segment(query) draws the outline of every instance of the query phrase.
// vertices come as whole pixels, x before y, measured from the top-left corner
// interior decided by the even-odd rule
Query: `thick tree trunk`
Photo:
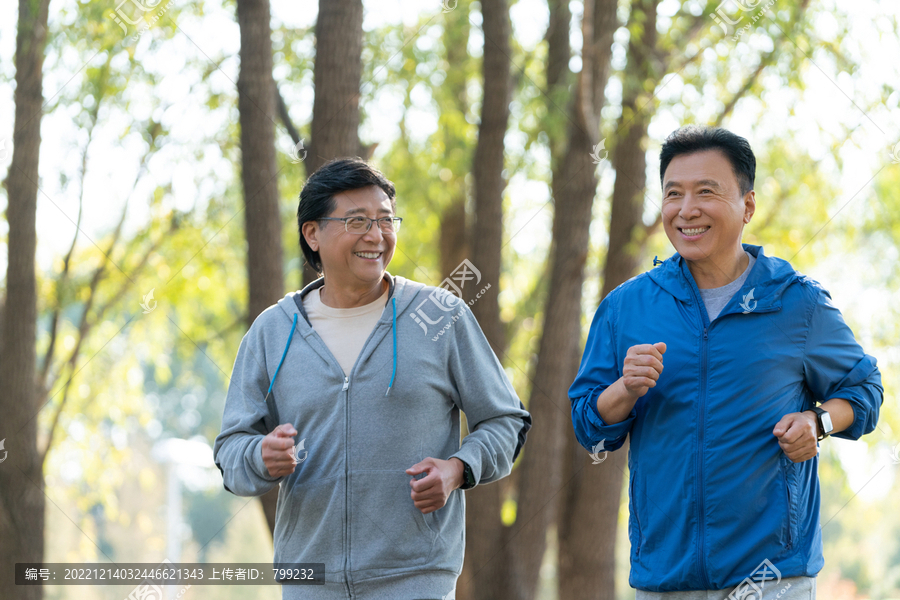
[[[560,597],[569,600],[615,600],[615,544],[627,446],[610,455],[599,465],[593,465],[583,450],[570,438],[569,445],[571,450],[565,476],[572,478],[567,494],[565,515],[560,524]],[[632,36],[629,43],[623,100],[623,113],[617,133],[613,161],[616,171],[609,231],[610,238],[603,284],[603,297],[634,274],[643,238],[644,228],[642,221],[646,161],[644,142],[650,115],[642,113],[639,100],[645,83],[652,75],[651,54],[656,45],[656,7],[659,0],[636,0],[632,7],[631,20]]]
[[[470,256],[465,206],[466,200],[466,190],[464,174],[453,172],[451,180],[447,182],[452,194],[450,203],[442,210],[440,230],[440,251],[441,271],[442,277],[448,277],[464,259]],[[470,28],[468,3],[460,2],[453,13],[454,18],[446,21],[443,36],[443,43],[448,64],[457,67],[464,64],[468,58],[468,44]],[[450,100],[449,107],[453,112],[463,116],[468,112],[467,73],[466,68],[450,68],[448,72],[443,86]],[[466,152],[467,140],[458,134],[459,127],[447,126],[443,128],[445,153],[448,157],[460,152]]]
[[[484,91],[478,140],[473,164],[475,217],[472,262],[482,275],[482,285],[491,284],[491,289],[473,304],[472,310],[494,351],[502,359],[505,347],[502,323],[500,319],[498,297],[500,279],[503,230],[502,194],[505,187],[503,175],[504,139],[509,117],[510,73],[509,45],[510,25],[507,0],[481,0],[484,37],[483,68]],[[503,596],[502,583],[507,580],[508,564],[504,550],[506,529],[501,522],[502,484],[478,486],[467,493],[466,557],[462,578],[468,587],[470,600],[497,600]],[[479,290],[472,286],[473,295]]]
[[[282,297],[284,292],[283,258],[274,136],[274,122],[278,118],[275,86],[272,74],[273,62],[272,57],[269,0],[237,0],[237,13],[241,39],[241,61],[238,82],[245,226],[248,250],[247,265],[249,291],[248,328],[259,314]],[[274,532],[277,491],[277,487],[260,498],[271,533]]]
[[[332,158],[359,156],[362,151],[358,137],[360,85],[362,70],[361,58],[363,39],[363,6],[361,0],[320,0],[316,28],[316,54],[314,68],[314,83],[315,91],[309,153],[305,161],[307,173],[311,174]],[[302,286],[317,278],[318,274],[306,265],[303,271]]]
[[[557,524],[557,514],[566,484],[563,471],[570,428],[570,407],[566,392],[577,372],[580,346],[582,285],[589,246],[589,229],[597,183],[596,168],[591,156],[592,147],[598,142],[600,111],[604,102],[604,89],[608,79],[613,36],[616,26],[616,0],[598,0],[596,4],[588,0],[585,4],[583,67],[570,108],[568,145],[564,158],[558,161],[553,177],[554,221],[549,273],[550,279],[540,346],[533,379],[529,407],[535,421],[542,424],[533,430],[521,463],[517,527],[514,564],[517,570],[513,580],[517,590],[516,599],[527,600],[534,598],[546,547],[547,532]],[[549,57],[560,54],[551,47]]]
[[[16,76],[13,154],[8,177],[8,252],[6,309],[3,313],[3,338],[0,347],[0,414],[6,427],[0,437],[4,441],[0,456],[0,569],[0,597],[28,600],[38,600],[43,597],[41,586],[15,586],[14,569],[15,562],[42,562],[44,547],[44,515],[45,503],[42,465],[37,446],[36,363],[36,213],[39,173],[40,128],[42,119],[42,70],[47,34],[49,0],[20,0],[15,61]]]

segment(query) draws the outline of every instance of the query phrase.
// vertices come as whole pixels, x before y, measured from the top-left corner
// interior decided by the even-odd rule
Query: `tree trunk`
[[[360,85],[362,69],[361,55],[363,42],[363,6],[361,0],[320,0],[316,28],[316,54],[314,68],[314,86],[315,90],[309,154],[305,161],[308,175],[312,173],[333,158],[359,156],[362,151],[358,137]],[[303,271],[302,286],[316,279],[319,275],[306,265]]]
[[[534,428],[520,466],[520,483],[516,527],[522,524],[516,535],[514,566],[518,569],[512,581],[517,589],[516,599],[528,600],[534,599],[546,547],[547,532],[557,524],[557,512],[566,484],[563,471],[569,434],[570,409],[567,391],[577,372],[580,346],[582,285],[589,246],[589,229],[597,183],[596,170],[591,154],[599,133],[597,126],[604,101],[604,89],[609,76],[613,35],[616,25],[616,0],[598,0],[596,6],[589,0],[585,2],[583,30],[583,66],[570,107],[568,144],[564,158],[558,161],[553,175],[554,219],[549,273],[550,279],[540,346],[532,384],[529,410],[541,427]],[[561,54],[551,48],[548,57]],[[560,599],[571,597],[561,592]]]
[[[440,249],[441,273],[443,277],[448,277],[464,259],[470,256],[465,206],[466,200],[466,190],[464,174],[453,172],[451,180],[447,182],[451,190],[451,201],[442,211],[440,223]],[[454,17],[445,22],[443,40],[447,63],[458,67],[468,60],[468,43],[470,30],[468,2],[460,2],[453,13]],[[450,100],[446,109],[456,112],[464,118],[468,111],[468,97],[466,87],[467,70],[463,68],[450,68],[447,73],[443,88]],[[448,126],[443,128],[445,153],[448,157],[460,152],[466,152],[467,142],[464,136],[457,135],[459,128]]]
[[[274,125],[277,114],[271,42],[269,0],[237,0],[237,13],[241,39],[241,61],[238,82],[245,226],[248,250],[247,264],[249,295],[247,328],[261,312],[279,300],[284,293],[283,258],[274,136]],[[260,498],[271,533],[274,532],[277,491],[277,487]]]
[[[569,600],[615,600],[615,543],[627,447],[609,455],[601,465],[592,465],[588,457],[570,435],[569,444],[571,450],[565,476],[573,478],[567,490],[565,517],[560,524],[560,597]],[[609,229],[609,246],[603,284],[603,297],[634,274],[642,244],[644,226],[642,220],[646,162],[644,142],[651,114],[641,113],[641,107],[646,100],[639,102],[646,82],[651,79],[652,67],[650,56],[656,45],[656,9],[658,0],[636,0],[632,7],[629,26],[631,30],[623,95],[623,112],[617,132],[613,161],[616,172]]]
[[[475,219],[474,225],[472,262],[482,275],[481,287],[490,283],[492,288],[472,305],[472,310],[495,353],[502,358],[506,346],[499,312],[498,295],[500,281],[503,228],[502,194],[505,187],[503,175],[504,157],[504,139],[509,116],[510,76],[510,25],[507,0],[482,0],[484,42],[483,61],[483,99],[478,139],[473,166]],[[472,600],[496,600],[502,597],[508,562],[504,553],[506,530],[501,521],[502,489],[500,484],[478,486],[467,493],[467,510],[465,567],[462,575]],[[480,288],[466,286],[464,290],[470,300]]]
[[[41,586],[15,586],[14,568],[15,562],[39,562],[43,561],[45,496],[42,465],[37,446],[36,363],[36,213],[39,173],[40,128],[42,119],[42,71],[47,32],[49,0],[20,0],[15,61],[16,70],[15,117],[12,160],[8,176],[8,252],[6,309],[3,314],[3,338],[0,347],[0,410],[5,427],[0,461],[0,568],[0,597],[39,600],[43,595]]]

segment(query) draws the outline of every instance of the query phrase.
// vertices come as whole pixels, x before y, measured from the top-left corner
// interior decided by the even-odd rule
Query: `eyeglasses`
[[[402,219],[397,217],[384,217],[376,219],[372,219],[364,216],[352,216],[354,217],[334,218],[328,218],[324,217],[317,220],[334,221],[342,221],[348,233],[360,235],[367,233],[371,228],[372,224],[377,221],[381,232],[387,234],[393,234],[399,231]]]

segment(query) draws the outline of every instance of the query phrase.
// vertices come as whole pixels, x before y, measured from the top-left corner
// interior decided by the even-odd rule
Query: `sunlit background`
[[[82,343],[77,331],[83,297],[69,298],[59,332],[62,355],[82,344],[76,367],[63,369],[38,420],[46,432],[67,397],[47,462],[46,562],[269,561],[272,556],[271,538],[258,501],[225,493],[208,448],[219,431],[227,382],[244,328],[246,285],[236,90],[239,38],[234,2],[172,0],[167,14],[134,41],[130,35],[112,46],[88,42],[99,28],[119,29],[109,16],[116,1],[52,0],[46,58],[37,229],[39,359],[46,348],[48,308],[57,294],[56,280],[78,227],[71,278],[83,284],[98,265],[124,212],[124,225],[100,291],[101,300],[110,301],[145,255],[148,266]],[[827,0],[810,5],[805,29],[791,40],[790,53],[805,55],[797,72],[780,55],[722,124],[750,141],[757,156],[757,212],[743,239],[787,260],[827,288],[863,347],[879,360],[886,395],[877,431],[858,442],[830,439],[823,443],[820,470],[826,563],[817,587],[821,599],[900,598],[900,413],[896,406],[900,359],[900,89],[899,5],[891,0]],[[434,240],[446,194],[441,182],[470,175],[442,151],[440,128],[453,126],[474,140],[477,130],[482,40],[477,2],[471,7],[470,64],[449,66],[444,57],[441,35],[446,18],[437,0],[365,2],[361,141],[378,144],[372,160],[398,187],[398,215],[405,218],[391,272],[436,285],[441,279]],[[551,237],[550,156],[540,100],[548,10],[541,0],[519,0],[512,3],[514,96],[506,143],[505,241],[500,300],[502,320],[517,324],[504,365],[521,398],[526,398],[542,320],[538,302]],[[656,86],[657,106],[649,128],[647,223],[659,211],[658,151],[666,135],[682,124],[713,119],[747,75],[746,57],[773,50],[771,39],[753,26],[738,41],[715,29],[683,54],[700,56],[679,73],[668,72]],[[274,76],[295,125],[307,136],[312,115],[315,3],[272,0]],[[287,290],[299,288],[301,263],[294,214],[305,171],[290,162],[291,139],[280,124],[276,130]],[[16,2],[0,2],[0,179],[6,179],[12,145]],[[586,326],[599,301],[614,171],[603,160],[592,226],[584,309]],[[448,69],[468,69],[472,109],[462,121],[445,122],[436,96]],[[602,125],[608,149],[614,148],[628,30],[617,30]],[[128,588],[46,587],[46,599],[121,598]],[[628,585],[627,495],[623,495],[618,544],[620,599],[635,597]],[[187,598],[245,599],[245,588],[194,586]],[[643,271],[674,251],[660,228],[651,240]],[[660,5],[659,36],[683,3],[667,0]],[[581,2],[573,0],[572,48],[579,49]],[[541,600],[552,600],[553,562],[548,558]],[[192,441],[191,450],[167,455],[168,438]],[[254,598],[280,599],[280,587],[254,588]],[[0,273],[6,273],[6,243],[0,247]],[[155,127],[158,135],[151,147],[146,131]],[[170,228],[172,210],[185,214]]]

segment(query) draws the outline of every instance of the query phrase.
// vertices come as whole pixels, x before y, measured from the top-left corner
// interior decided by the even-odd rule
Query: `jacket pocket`
[[[780,462],[786,503],[786,522],[784,525],[784,532],[785,547],[790,550],[796,542],[798,535],[799,521],[797,507],[799,489],[796,470],[796,465],[786,455],[782,453]]]
[[[431,558],[435,541],[435,531],[439,526],[434,514],[424,515],[415,507],[411,497],[410,476],[402,471],[358,471],[351,473],[350,524],[350,570],[357,571],[382,569],[395,570],[407,570],[411,567],[427,564]]]
[[[636,501],[636,495],[634,491],[636,476],[635,471],[630,474],[629,493],[630,514],[629,529],[629,538],[631,545],[632,558],[637,559],[640,555],[642,541],[642,535],[641,526],[638,514],[639,510]]]
[[[312,562],[325,563],[325,570],[330,573],[339,572],[343,569],[344,555],[343,536],[344,485],[342,476],[309,482],[300,482],[293,480],[291,487],[287,492],[284,509],[277,517],[274,544],[275,562]]]

